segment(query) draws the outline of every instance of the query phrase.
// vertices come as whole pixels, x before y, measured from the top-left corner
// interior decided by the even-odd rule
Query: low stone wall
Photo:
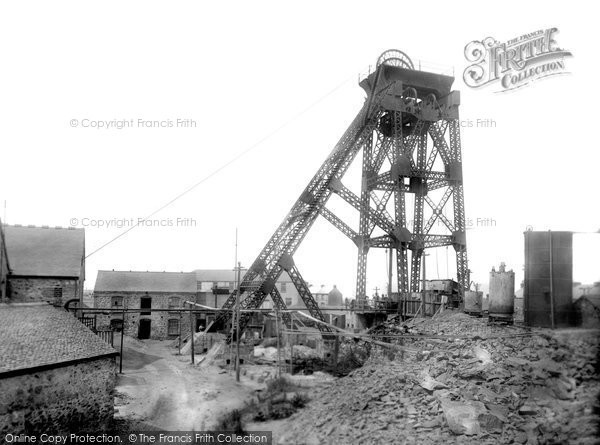
[[[45,433],[58,434],[81,431],[105,431],[110,428],[114,412],[114,391],[116,380],[116,371],[115,358],[111,357],[27,374],[0,379],[0,436],[7,434],[36,434]]]

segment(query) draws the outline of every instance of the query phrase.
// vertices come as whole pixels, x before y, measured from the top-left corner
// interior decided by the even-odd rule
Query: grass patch
[[[281,376],[268,381],[266,389],[260,397],[240,410],[234,410],[224,415],[217,424],[217,429],[239,433],[243,433],[245,429],[244,425],[244,421],[263,421],[281,419],[289,417],[299,409],[305,407],[309,400],[306,395],[298,392],[299,388],[296,386],[285,377]]]
[[[290,392],[294,390],[295,388],[288,380],[285,376],[280,376],[268,381],[266,390],[267,394],[272,394]]]
[[[246,432],[243,425],[242,419],[243,415],[240,410],[235,409],[223,415],[217,424],[216,429],[222,431],[230,431],[234,432],[238,434],[243,434]]]
[[[291,403],[294,408],[303,408],[306,404],[308,402],[308,398],[306,395],[297,393],[293,398],[292,397]]]

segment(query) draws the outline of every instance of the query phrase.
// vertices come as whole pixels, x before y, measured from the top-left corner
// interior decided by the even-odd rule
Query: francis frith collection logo
[[[479,88],[490,85],[496,85],[498,89],[494,92],[505,92],[524,87],[535,81],[548,77],[567,73],[564,59],[572,55],[569,51],[559,48],[555,39],[558,28],[541,29],[501,43],[490,36],[480,41],[472,41],[465,46],[464,53],[468,62],[473,63],[464,70],[463,78],[467,86],[474,88]]]

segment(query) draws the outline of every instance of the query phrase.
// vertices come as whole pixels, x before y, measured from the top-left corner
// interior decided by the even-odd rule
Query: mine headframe
[[[418,291],[422,257],[425,249],[442,246],[453,246],[456,252],[457,279],[463,291],[468,288],[469,280],[466,245],[461,153],[458,114],[460,94],[450,89],[454,78],[447,75],[415,70],[412,61],[400,50],[388,50],[379,57],[376,69],[358,82],[367,94],[364,105],[251,266],[241,282],[241,309],[258,309],[269,295],[276,308],[282,311],[283,323],[291,328],[291,318],[275,284],[284,270],[288,274],[312,317],[324,322],[324,317],[293,259],[295,252],[319,215],[326,219],[357,245],[358,251],[356,295],[359,309],[366,298],[367,255],[370,248],[385,248],[395,250],[398,293]],[[325,206],[334,193],[359,212],[359,227],[356,231]],[[361,195],[354,194],[341,180],[360,151],[363,151]],[[226,323],[230,320],[237,296],[233,292],[224,304],[215,325]],[[240,318],[240,329],[244,329],[252,314],[244,310]],[[411,224],[407,217],[407,197],[411,197],[413,204]],[[451,201],[453,209],[453,221],[443,211]],[[433,233],[434,224],[440,221],[445,233]],[[319,328],[325,334],[332,332],[328,325],[319,323]],[[439,190],[440,199],[436,203],[430,195]],[[425,220],[426,205],[432,215]],[[409,251],[411,267],[409,276]]]

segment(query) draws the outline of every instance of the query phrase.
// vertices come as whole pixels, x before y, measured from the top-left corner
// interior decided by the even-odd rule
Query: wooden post
[[[290,375],[293,375],[293,354],[294,338],[294,334],[292,333],[289,334],[290,344]]]
[[[194,336],[195,332],[194,331],[193,318],[192,305],[190,305],[190,315],[191,341],[191,363],[194,364],[195,357],[194,344]]]
[[[277,373],[278,377],[281,377],[280,349],[279,326],[279,311],[277,306],[275,304],[276,324],[277,348],[277,369],[278,367]]]
[[[182,315],[180,310],[179,315],[179,331],[178,350],[178,355],[181,355],[181,345],[182,327]]]
[[[388,286],[387,290],[388,296],[388,300],[389,304],[391,304],[392,298],[392,270],[393,250],[390,246],[389,253],[388,274]]]
[[[339,344],[339,336],[337,333],[335,338],[334,355],[334,368],[337,373],[338,364]]]

